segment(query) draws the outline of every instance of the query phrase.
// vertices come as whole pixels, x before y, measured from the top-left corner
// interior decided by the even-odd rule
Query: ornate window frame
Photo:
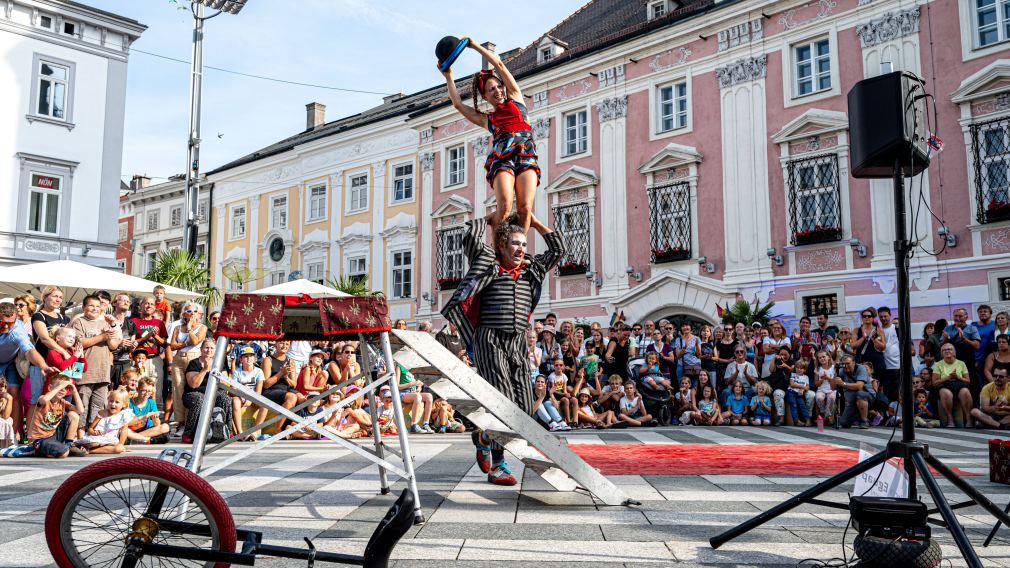
[[[672,260],[668,263],[681,269],[697,271],[697,264],[693,259],[699,255],[698,210],[698,167],[704,156],[693,147],[671,143],[655,154],[639,168],[639,172],[645,176],[644,190],[649,197],[650,214],[651,218],[651,194],[655,189],[675,183],[686,183],[689,191],[688,198],[690,229],[690,249],[682,259]],[[650,220],[650,264],[657,264],[651,256],[653,236]]]
[[[443,261],[442,254],[443,244],[441,240],[443,235],[448,231],[459,231],[464,230],[464,223],[473,216],[474,207],[466,198],[456,195],[452,195],[438,206],[431,214],[433,229],[435,259],[434,288],[441,291],[454,289],[460,281],[443,280],[447,277],[442,274],[442,267]],[[467,271],[468,265],[465,254],[460,251],[462,258],[462,272],[459,279]]]
[[[585,270],[568,274],[562,274],[559,267],[559,278],[575,277],[580,278],[585,278],[585,272],[594,271],[596,266],[597,238],[597,229],[595,225],[596,213],[596,194],[599,178],[593,170],[578,166],[572,166],[545,188],[548,208],[551,212],[552,224],[556,222],[555,215],[559,208],[580,205],[588,208],[586,220],[588,227],[588,249]],[[567,260],[567,255],[562,263]]]
[[[794,243],[794,236],[790,229],[794,224],[791,212],[793,208],[789,202],[789,166],[795,161],[827,154],[835,154],[837,162],[838,203],[841,233],[838,240],[844,240],[852,236],[849,176],[848,116],[843,112],[811,108],[791,121],[771,137],[772,142],[780,147],[780,162],[783,184],[783,206],[787,214],[785,229],[787,242]],[[806,244],[792,244],[786,247],[791,255],[798,249],[807,246],[824,246],[824,242]],[[851,264],[851,247],[846,247],[847,266]],[[794,266],[796,262],[790,262],[790,266]],[[867,234],[864,239],[871,238]]]

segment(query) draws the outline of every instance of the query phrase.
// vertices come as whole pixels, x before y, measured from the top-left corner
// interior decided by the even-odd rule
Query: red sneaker
[[[479,467],[483,473],[487,474],[491,468],[491,457],[489,449],[482,447],[478,447],[476,450],[476,460]]]
[[[181,442],[184,444],[191,444],[193,441],[193,437],[185,434],[183,434],[181,438]]]
[[[488,473],[488,482],[496,485],[513,486],[517,484],[517,480],[514,475],[510,472],[506,463],[503,463],[495,468],[491,469]]]

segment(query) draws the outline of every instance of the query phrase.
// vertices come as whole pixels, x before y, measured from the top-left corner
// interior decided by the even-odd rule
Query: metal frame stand
[[[253,433],[285,417],[293,423],[282,431],[241,451],[210,468],[203,469],[203,457],[234,442],[234,438],[208,448],[207,443],[215,397],[205,396],[193,442],[189,469],[204,476],[208,476],[277,441],[301,429],[311,429],[322,437],[369,460],[378,466],[381,494],[388,494],[390,490],[387,472],[391,472],[406,480],[413,497],[415,524],[424,523],[401,402],[397,396],[393,397],[394,418],[398,431],[400,454],[385,446],[378,432],[375,390],[387,384],[393,389],[397,388],[395,371],[388,332],[382,332],[379,338],[386,365],[386,373],[379,378],[369,354],[365,335],[360,335],[363,357],[363,368],[367,378],[366,386],[351,396],[341,400],[337,405],[309,418],[298,416],[297,411],[341,388],[343,384],[334,386],[290,410],[243,386],[217,370],[222,368],[226,356],[228,337],[218,337],[213,364],[215,371],[207,375],[206,393],[214,393],[221,386],[228,392],[275,412],[278,416],[245,433]],[[318,421],[326,418],[367,394],[373,425],[374,453],[319,426]],[[401,459],[402,468],[385,458],[385,450]]]
[[[899,334],[901,396],[905,402],[902,406],[902,439],[890,443],[885,450],[806,490],[770,509],[710,539],[710,545],[715,549],[727,542],[771,520],[803,503],[808,503],[848,510],[848,505],[817,500],[817,496],[835,488],[858,475],[895,457],[904,459],[904,466],[909,478],[909,499],[916,499],[916,471],[921,475],[922,481],[933,500],[935,507],[929,514],[939,512],[943,520],[929,519],[932,523],[947,527],[969,568],[984,568],[963,528],[957,519],[953,510],[975,504],[981,506],[1000,521],[1010,525],[1010,516],[928,452],[928,445],[916,441],[912,400],[911,373],[911,338],[907,327],[910,321],[910,310],[908,260],[915,246],[906,237],[906,220],[901,163],[899,158],[895,164],[893,176],[893,198],[895,213],[895,256],[899,323],[906,328]],[[970,500],[950,506],[930,470],[930,466],[964,493]]]

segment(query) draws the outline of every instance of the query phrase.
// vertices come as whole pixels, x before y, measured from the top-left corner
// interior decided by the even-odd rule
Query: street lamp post
[[[202,95],[204,21],[224,13],[237,14],[244,7],[246,0],[194,0],[191,4],[191,11],[194,18],[191,77],[189,93],[189,121],[185,191],[187,209],[186,222],[183,237],[183,248],[193,255],[196,255],[199,224],[198,214],[199,192],[199,170],[200,126]],[[218,11],[210,16],[204,16],[205,6]]]

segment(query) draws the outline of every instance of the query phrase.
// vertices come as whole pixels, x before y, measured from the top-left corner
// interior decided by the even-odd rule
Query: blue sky
[[[385,93],[414,92],[442,82],[435,67],[434,46],[443,35],[468,36],[498,44],[498,52],[530,44],[589,0],[549,0],[541,2],[506,3],[434,0],[250,0],[239,15],[223,14],[205,23],[204,61],[206,65],[301,82]],[[206,69],[204,81],[201,170],[205,171],[305,129],[305,103],[316,101],[326,104],[329,121],[381,104],[381,96],[274,83]],[[160,178],[184,171],[188,105],[189,65],[134,52],[130,55],[123,164],[124,181],[137,172]],[[83,0],[86,4],[138,20],[149,28],[132,47],[189,62],[191,54],[192,20],[189,12],[170,0]],[[469,50],[454,68],[458,75],[474,72],[480,63],[477,54]]]

